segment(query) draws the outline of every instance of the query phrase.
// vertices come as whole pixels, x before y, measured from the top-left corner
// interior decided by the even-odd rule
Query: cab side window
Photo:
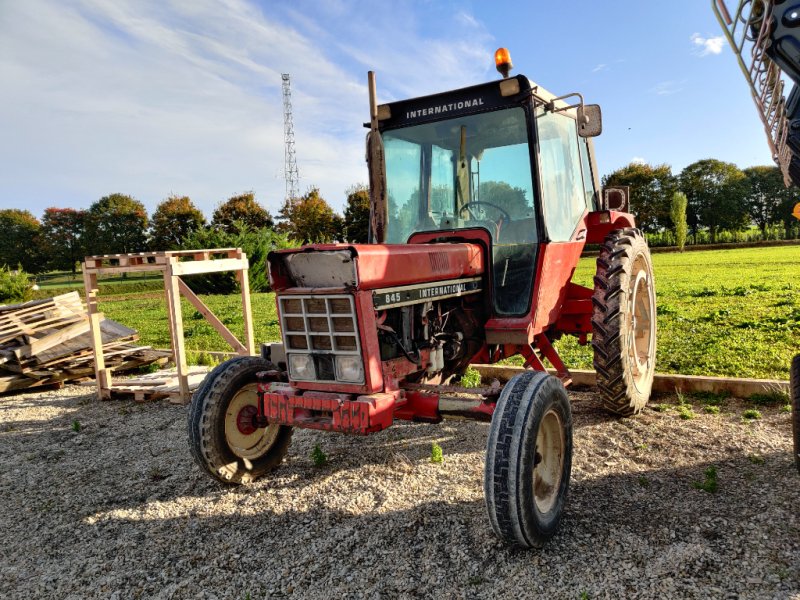
[[[582,163],[578,145],[577,126],[574,119],[563,113],[546,112],[541,108],[537,108],[536,122],[539,145],[539,174],[541,185],[545,223],[549,239],[553,241],[569,241],[587,205],[586,196],[582,174]]]

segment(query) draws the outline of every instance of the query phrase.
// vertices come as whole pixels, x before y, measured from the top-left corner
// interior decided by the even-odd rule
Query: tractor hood
[[[270,283],[274,291],[280,291],[292,288],[327,288],[369,290],[426,282],[450,280],[481,275],[484,270],[483,250],[480,245],[465,243],[441,244],[322,244],[306,246],[296,249],[276,251],[268,255]]]

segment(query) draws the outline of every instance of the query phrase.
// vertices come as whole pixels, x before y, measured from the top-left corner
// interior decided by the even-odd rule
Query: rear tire
[[[572,449],[572,427],[571,410],[565,389],[557,378],[542,372],[529,372],[518,375],[511,379],[502,391],[492,418],[487,445],[484,485],[486,507],[493,530],[502,540],[524,547],[542,547],[555,533],[559,525],[569,486]]]
[[[792,361],[790,372],[791,413],[793,430],[793,447],[795,463],[799,474],[800,472],[800,354],[795,356]]]
[[[655,288],[651,258],[645,238],[637,228],[612,231],[605,239],[598,257],[593,297],[592,340],[597,383],[604,409],[615,415],[630,416],[640,411],[649,401],[655,370],[656,326]]]
[[[278,466],[286,455],[292,436],[292,427],[274,424],[259,429],[252,425],[252,418],[257,412],[257,372],[276,370],[271,363],[260,357],[247,356],[233,358],[219,365],[209,374],[193,397],[188,416],[189,445],[194,459],[203,470],[221,482],[229,484],[249,483]]]

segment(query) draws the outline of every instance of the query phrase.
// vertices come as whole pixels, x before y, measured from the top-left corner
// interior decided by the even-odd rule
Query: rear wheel
[[[190,449],[197,463],[208,473],[224,483],[238,484],[251,482],[279,465],[287,452],[292,433],[292,427],[274,424],[258,427],[255,418],[258,412],[257,373],[276,369],[272,364],[260,357],[237,357],[222,363],[209,374],[193,397],[189,412],[188,424]]]
[[[556,532],[566,500],[571,469],[572,439],[571,410],[565,389],[559,380],[543,372],[531,372],[518,375],[510,380],[501,393],[491,422],[486,454],[484,488],[486,505],[492,527],[496,534],[505,541],[525,547],[542,547]]]
[[[646,405],[651,392],[655,368],[656,328],[655,288],[651,258],[645,238],[637,228],[614,231],[606,237],[598,257],[593,297],[592,342],[597,382],[604,408],[611,413],[622,416],[629,416],[638,412]]]
[[[792,402],[791,411],[792,409],[793,441],[793,447],[796,466],[800,474],[800,355],[796,355],[793,359],[790,372],[790,390]]]

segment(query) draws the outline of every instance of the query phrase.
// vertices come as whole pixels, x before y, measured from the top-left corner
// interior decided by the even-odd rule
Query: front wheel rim
[[[274,443],[278,436],[279,425],[271,424],[264,428],[256,428],[253,423],[253,417],[257,415],[258,405],[257,384],[251,383],[238,390],[231,400],[226,410],[224,426],[226,443],[233,454],[243,459],[254,460],[265,454]]]
[[[537,510],[543,514],[549,512],[557,502],[560,489],[565,457],[565,446],[564,429],[560,415],[554,410],[550,408],[543,416],[537,432],[533,477],[533,490],[534,500]]]

